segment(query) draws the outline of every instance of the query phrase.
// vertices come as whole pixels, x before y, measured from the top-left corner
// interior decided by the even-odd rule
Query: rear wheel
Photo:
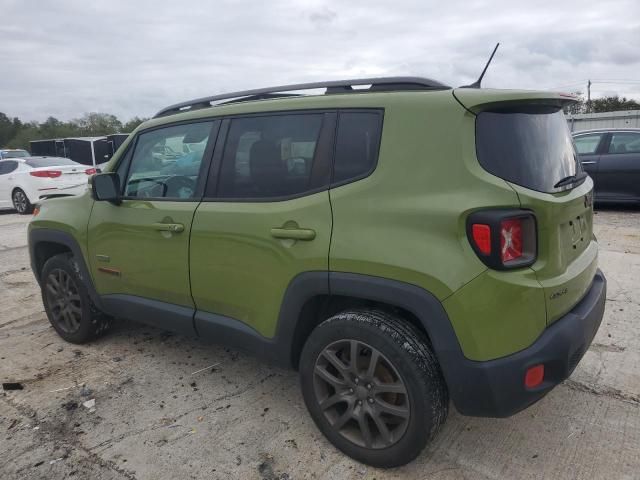
[[[28,214],[32,212],[33,206],[30,202],[27,196],[23,190],[18,188],[13,191],[12,199],[15,210],[20,214]]]
[[[414,459],[434,436],[446,418],[448,410],[448,395],[437,361],[424,335],[401,318],[385,312],[369,310],[355,310],[341,313],[325,321],[314,330],[306,343],[301,356],[300,373],[303,396],[312,417],[320,430],[339,449],[360,462],[379,467],[392,467],[402,465]]]
[[[58,334],[66,341],[79,344],[87,342],[97,337],[106,331],[110,325],[110,318],[100,311],[93,303],[83,282],[77,263],[71,253],[57,255],[47,260],[42,270],[41,279],[42,298],[49,321]]]

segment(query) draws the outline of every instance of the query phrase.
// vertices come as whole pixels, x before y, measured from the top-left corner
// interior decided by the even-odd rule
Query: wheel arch
[[[296,369],[303,345],[311,332],[320,322],[339,311],[360,306],[394,310],[424,333],[431,343],[443,371],[447,380],[447,367],[451,360],[463,357],[462,351],[450,321],[441,303],[434,295],[418,286],[394,280],[360,274],[337,272],[308,272],[299,275],[293,279],[283,299],[278,326],[277,341],[287,352],[286,362]]]
[[[71,234],[57,230],[42,228],[31,228],[28,234],[28,241],[31,266],[32,270],[37,281],[40,283],[42,270],[47,260],[53,256],[67,252],[72,254],[78,265],[79,272],[92,300],[97,307],[101,305],[100,298],[96,291],[82,251],[77,241]]]

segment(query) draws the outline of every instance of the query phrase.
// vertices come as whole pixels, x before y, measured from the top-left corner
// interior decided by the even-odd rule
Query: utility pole
[[[587,113],[591,113],[591,95],[590,91],[591,85],[592,83],[590,79],[588,80],[587,89]]]

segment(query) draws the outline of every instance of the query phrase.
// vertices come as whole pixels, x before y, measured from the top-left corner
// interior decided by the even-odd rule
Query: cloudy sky
[[[150,116],[167,104],[226,91],[314,80],[394,75],[416,75],[430,77],[454,86],[474,81],[497,40],[502,44],[485,78],[484,86],[504,88],[540,88],[567,91],[586,90],[586,80],[593,79],[592,97],[616,93],[640,99],[640,1],[539,0],[522,2],[511,0],[366,0],[277,0],[245,1],[208,0],[0,0],[0,111],[27,120],[43,120],[50,115],[65,120],[93,111],[113,113],[124,120],[134,116]]]

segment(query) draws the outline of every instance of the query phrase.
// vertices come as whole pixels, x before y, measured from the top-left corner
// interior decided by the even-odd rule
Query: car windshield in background
[[[46,167],[61,166],[75,166],[85,168],[86,166],[78,163],[66,158],[54,158],[49,157],[45,158],[32,158],[25,161],[25,163],[31,167],[36,168]]]
[[[16,150],[14,151],[4,151],[2,154],[2,158],[20,158],[27,157],[30,155],[28,151],[22,150]]]
[[[565,117],[561,109],[553,107],[522,107],[518,108],[481,112],[476,118],[476,147],[478,160],[485,170],[505,180],[521,186],[541,192],[552,193],[572,188],[576,183],[566,181],[555,187],[562,180],[575,175],[580,179],[581,169]]]

